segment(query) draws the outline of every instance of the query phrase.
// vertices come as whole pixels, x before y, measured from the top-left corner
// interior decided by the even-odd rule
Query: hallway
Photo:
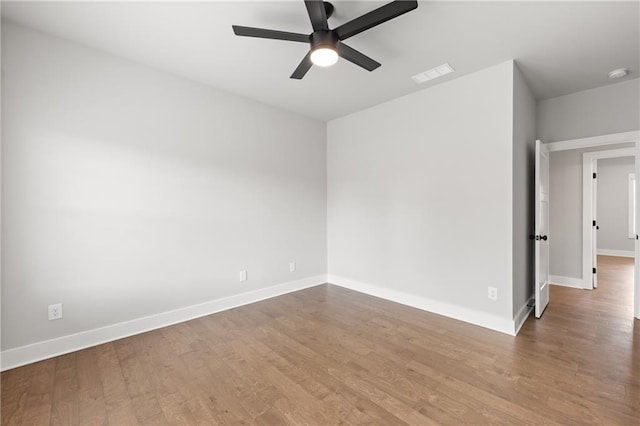
[[[613,325],[632,325],[633,313],[633,288],[634,258],[598,255],[598,288],[593,291],[556,286],[551,286],[551,303],[543,315],[564,318],[571,316],[577,318],[586,315],[600,317],[606,323],[596,322],[602,326],[609,322]]]

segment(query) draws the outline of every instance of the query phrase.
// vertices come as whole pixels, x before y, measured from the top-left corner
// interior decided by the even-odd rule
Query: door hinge
[[[593,179],[596,179],[597,174],[594,172],[593,175]]]
[[[593,225],[595,228],[596,224],[596,222],[594,219],[592,223],[593,223],[592,227]]]
[[[593,268],[593,274],[596,274],[597,272],[597,268]]]

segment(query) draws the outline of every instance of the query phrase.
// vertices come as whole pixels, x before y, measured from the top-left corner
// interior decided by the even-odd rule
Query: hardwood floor
[[[640,321],[632,319],[632,259],[600,257],[600,286],[595,292],[552,286],[550,304],[541,321],[530,317],[516,338],[330,285],[324,285],[51,359],[2,373],[2,425],[90,424],[261,424],[265,425],[412,424],[640,424]]]

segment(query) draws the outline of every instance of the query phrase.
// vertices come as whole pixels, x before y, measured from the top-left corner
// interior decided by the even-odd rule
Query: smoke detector
[[[624,77],[628,74],[628,70],[625,68],[621,68],[610,71],[607,76],[611,79],[616,79]]]

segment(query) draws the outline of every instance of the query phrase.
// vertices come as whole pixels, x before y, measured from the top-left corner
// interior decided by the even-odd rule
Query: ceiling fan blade
[[[306,56],[305,56],[291,76],[290,78],[295,79],[302,79],[312,66],[313,64],[311,61],[310,57],[311,55],[311,51],[309,51]]]
[[[343,58],[369,71],[372,71],[381,66],[381,64],[367,56],[339,41],[336,48],[338,54]]]
[[[250,27],[233,25],[232,27],[235,35],[242,36],[262,38],[271,39],[309,43],[309,36],[304,34],[295,33],[273,30]]]
[[[350,21],[334,29],[340,40],[344,40],[401,15],[417,8],[419,3],[415,0],[396,0]]]
[[[328,24],[325,7],[322,0],[305,0],[305,4],[311,21],[312,25],[314,31],[323,30],[328,30]]]

